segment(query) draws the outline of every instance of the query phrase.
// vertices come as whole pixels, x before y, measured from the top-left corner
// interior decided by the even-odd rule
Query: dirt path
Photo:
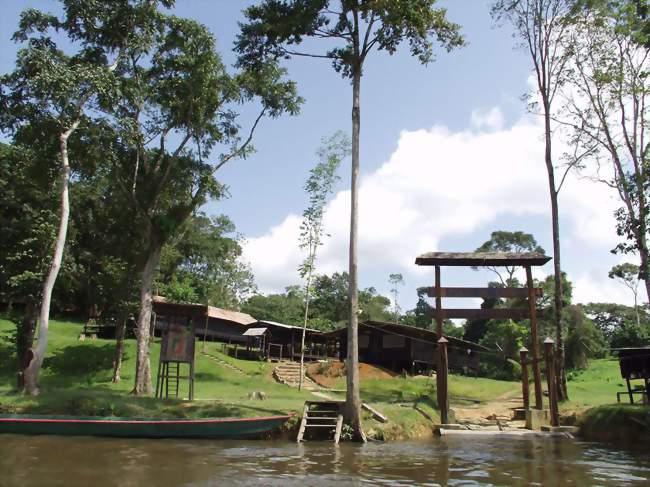
[[[457,407],[451,406],[456,415],[456,420],[458,423],[483,424],[488,424],[497,422],[508,422],[509,427],[519,427],[523,426],[524,421],[512,421],[512,408],[522,407],[522,400],[516,391],[511,391],[493,400],[469,406],[461,407]]]

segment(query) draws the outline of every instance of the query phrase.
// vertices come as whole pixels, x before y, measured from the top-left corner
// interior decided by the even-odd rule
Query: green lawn
[[[40,377],[41,395],[35,398],[18,396],[13,393],[15,382],[12,348],[6,339],[15,326],[6,320],[0,320],[0,335],[5,337],[0,346],[0,409],[6,412],[54,413],[73,412],[95,415],[174,417],[214,416],[221,417],[259,416],[301,410],[304,400],[314,397],[310,394],[296,390],[270,380],[271,366],[265,363],[232,359],[221,354],[216,343],[205,344],[208,352],[230,361],[246,372],[246,375],[235,373],[197,352],[195,368],[195,402],[191,404],[178,400],[156,400],[152,398],[136,398],[128,394],[133,386],[135,363],[135,340],[126,340],[121,383],[111,383],[115,344],[114,340],[77,340],[83,326],[79,323],[52,320],[47,354]],[[159,355],[159,343],[157,338],[151,348],[152,374],[156,373]],[[252,391],[266,392],[267,400],[248,400],[248,394]],[[181,383],[182,396],[187,396],[187,381]]]
[[[625,380],[621,377],[619,365],[617,359],[601,359],[599,360],[592,360],[589,365],[588,369],[580,371],[573,371],[569,373],[568,389],[570,401],[564,404],[563,407],[574,408],[582,408],[608,404],[616,403],[616,392],[627,390]]]

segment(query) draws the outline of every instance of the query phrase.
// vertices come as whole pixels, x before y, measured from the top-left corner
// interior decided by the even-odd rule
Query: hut
[[[384,367],[397,372],[406,371],[410,373],[425,373],[435,368],[437,340],[437,335],[434,331],[401,324],[373,321],[366,321],[359,324],[359,361]],[[445,336],[448,341],[449,367],[453,370],[472,372],[478,371],[479,363],[479,353],[489,349],[478,344],[453,337]],[[347,354],[347,328],[342,328],[325,334],[330,350],[338,349],[339,357],[342,361]]]
[[[165,329],[166,325],[171,322],[193,320],[196,331],[196,335],[204,340],[243,344],[248,341],[243,334],[251,325],[258,323],[256,319],[245,313],[199,304],[172,303],[159,295],[153,298],[153,310],[155,314],[154,321],[154,332]]]
[[[302,326],[290,325],[268,320],[258,320],[254,327],[257,329],[265,329],[266,357],[273,360],[280,360],[284,359],[300,361],[302,339]],[[310,328],[306,328],[305,339],[305,360],[310,361],[324,359],[328,358],[325,335],[320,331]]]

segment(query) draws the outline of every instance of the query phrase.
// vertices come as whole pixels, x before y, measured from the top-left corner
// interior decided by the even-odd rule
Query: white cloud
[[[476,109],[471,114],[470,121],[471,127],[478,130],[482,130],[484,129],[488,131],[500,130],[504,124],[504,117],[500,107],[493,107],[487,110]]]
[[[359,266],[361,275],[386,276],[391,272],[404,272],[408,286],[402,293],[411,297],[416,287],[430,280],[430,271],[414,266],[414,257],[424,252],[438,250],[443,239],[459,239],[487,225],[504,226],[512,219],[536,219],[540,233],[550,233],[550,216],[547,176],[543,160],[542,128],[535,119],[523,118],[509,128],[502,128],[503,116],[498,108],[472,113],[469,129],[454,133],[443,126],[435,126],[429,130],[405,131],[401,133],[397,149],[381,167],[362,178],[360,188]],[[606,255],[615,242],[613,211],[618,205],[615,196],[608,187],[569,175],[560,195],[560,210],[563,221],[562,236],[563,250],[579,255],[580,260],[564,261],[570,277],[580,275],[575,284],[576,296],[584,297],[596,292],[600,284],[607,281],[607,256],[600,265],[596,256]],[[296,268],[303,257],[296,247],[300,217],[292,213],[261,237],[249,238],[243,254],[251,264],[261,292],[281,291],[286,285],[298,282]],[[334,196],[325,214],[325,229],[331,235],[320,250],[318,267],[320,274],[347,269],[350,191],[341,191]],[[560,144],[556,144],[558,155],[564,151]],[[468,247],[440,250],[473,250]]]
[[[587,272],[574,280],[573,302],[577,303],[602,302],[613,302],[625,304],[630,306],[634,304],[632,292],[622,284],[603,276],[593,272]],[[639,286],[639,298],[643,301],[643,292],[641,286]]]

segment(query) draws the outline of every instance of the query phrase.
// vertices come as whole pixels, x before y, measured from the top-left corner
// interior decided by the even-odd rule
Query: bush
[[[486,355],[481,358],[479,369],[479,375],[485,377],[498,380],[515,381],[520,380],[522,371],[519,363],[513,359],[496,356],[488,356]]]

